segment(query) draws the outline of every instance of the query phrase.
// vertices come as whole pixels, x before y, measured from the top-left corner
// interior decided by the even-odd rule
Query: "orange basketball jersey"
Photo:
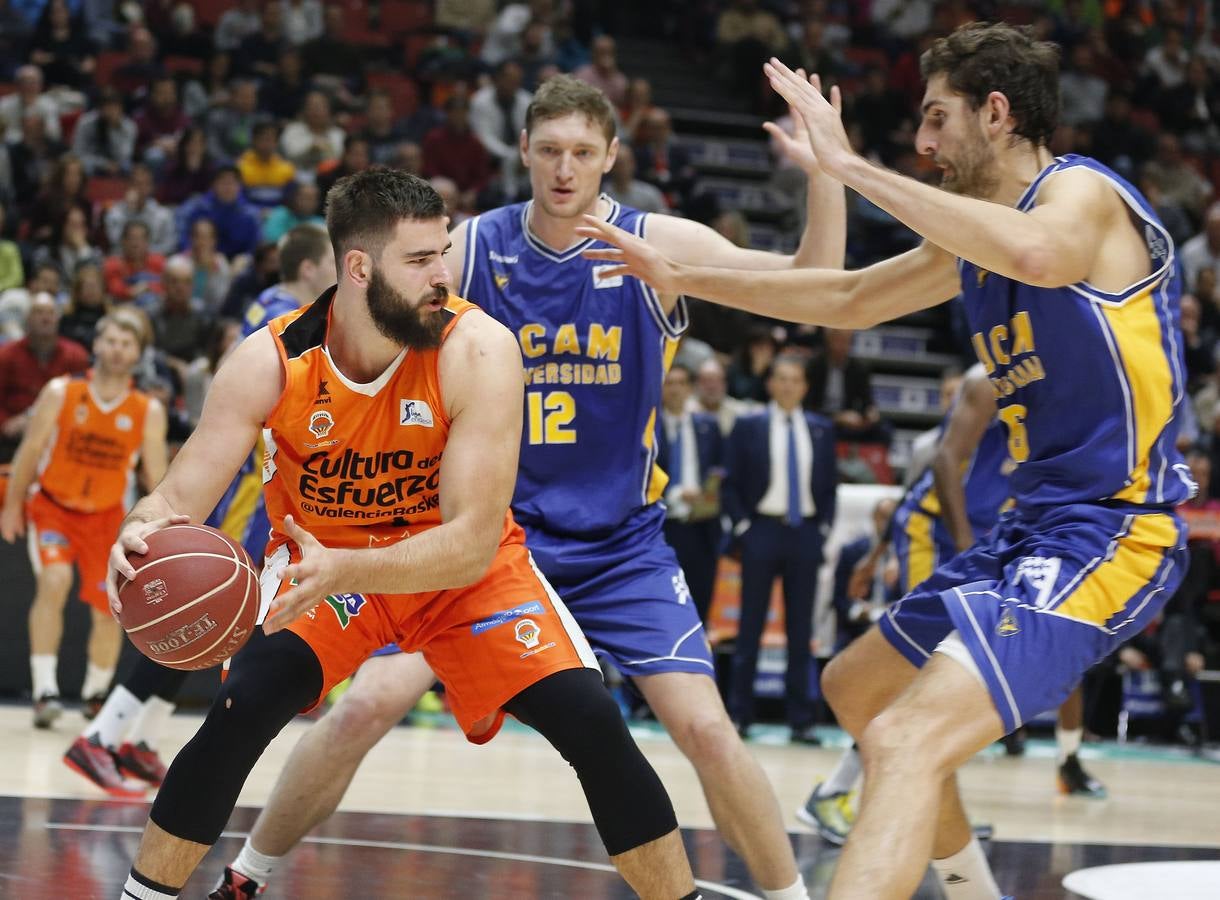
[[[265,422],[263,479],[266,508],[273,529],[266,556],[286,540],[281,530],[283,517],[290,514],[324,545],[334,547],[369,547],[394,543],[440,523],[439,484],[441,458],[449,432],[438,376],[439,350],[405,350],[373,383],[354,383],[341,374],[330,359],[326,343],[334,292],[333,288],[309,306],[273,319],[269,326],[281,357],[286,381],[282,397]],[[444,341],[461,316],[476,306],[452,296],[445,311]],[[506,511],[503,543],[524,541],[523,533]]]
[[[149,400],[147,395],[133,388],[111,403],[103,405],[93,393],[91,375],[69,379],[51,444],[43,459],[38,480],[39,489],[59,506],[82,512],[98,512],[122,505],[142,443]]]

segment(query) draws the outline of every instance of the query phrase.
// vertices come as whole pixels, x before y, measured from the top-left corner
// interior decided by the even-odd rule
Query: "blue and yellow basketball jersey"
[[[997,417],[988,426],[962,474],[967,513],[976,541],[990,531],[1010,496],[1010,476],[1012,468],[1008,452],[1008,440],[1004,426]],[[914,483],[902,501],[902,507],[922,512],[933,518],[941,517],[943,510],[935,488],[933,472],[930,466]],[[942,427],[942,435],[948,423],[947,415]]]
[[[1058,158],[1033,181],[1016,208],[1030,211],[1046,178],[1070,168],[1086,168],[1107,181],[1125,202],[1145,238],[1152,273],[1119,294],[1107,293],[1085,282],[1058,288],[1037,288],[984,270],[964,260],[959,261],[962,290],[974,347],[996,391],[999,417],[1007,426],[1009,454],[1018,465],[1010,480],[1018,507],[1045,507],[1077,502],[1117,501],[1158,506],[1174,505],[1189,497],[1195,488],[1175,444],[1178,428],[1175,415],[1183,398],[1183,357],[1178,326],[1181,279],[1171,238],[1141,193],[1118,175],[1090,158],[1072,155]]]
[[[550,248],[528,230],[529,202],[492,210],[469,221],[460,293],[512,330],[520,342],[525,366],[526,395],[520,466],[512,510],[523,525],[569,536],[607,534],[641,508],[660,499],[667,479],[656,463],[655,420],[660,405],[662,380],[687,322],[683,300],[668,318],[655,292],[637,279],[618,277],[598,281],[597,272],[605,266],[580,255],[595,242],[586,239],[560,252]],[[644,235],[647,215],[624,207],[602,195],[611,206],[609,221],[634,234]]]
[[[244,315],[242,325],[242,334],[245,338],[276,317],[296,310],[302,305],[299,299],[284,289],[281,284],[277,283],[261,292],[249,306]]]

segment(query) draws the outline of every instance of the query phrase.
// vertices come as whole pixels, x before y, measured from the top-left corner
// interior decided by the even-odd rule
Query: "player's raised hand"
[[[122,527],[109,555],[106,579],[106,589],[111,613],[117,619],[122,607],[118,594],[119,577],[125,580],[135,579],[135,571],[127,557],[128,553],[143,555],[149,551],[145,538],[153,532],[172,525],[187,524],[190,520],[189,516],[176,514],[149,521],[131,520]]]
[[[282,570],[282,578],[294,586],[273,600],[263,625],[264,633],[271,634],[283,629],[326,597],[341,591],[343,577],[338,561],[341,551],[325,547],[310,533],[298,525],[292,516],[286,516],[283,521],[283,531],[300,549],[300,560]]]
[[[677,285],[677,266],[672,260],[652,247],[645,241],[595,216],[584,215],[585,224],[577,227],[576,232],[584,237],[596,239],[610,245],[611,249],[599,248],[586,250],[581,254],[587,258],[618,264],[601,268],[597,276],[602,279],[626,275],[638,278],[648,284],[661,294],[681,293]]]
[[[841,171],[841,166],[854,155],[841,119],[841,98],[836,104],[829,100],[807,80],[773,57],[763,68],[773,89],[785,99],[791,108],[803,122],[811,149],[821,169],[832,176]],[[833,101],[839,92],[835,89],[831,91]]]
[[[803,118],[797,110],[790,105],[789,109],[794,133],[790,134],[776,122],[765,122],[763,127],[771,137],[778,152],[795,163],[810,176],[818,172],[820,168]],[[841,115],[842,105],[840,88],[836,85],[831,88],[829,97],[832,107]],[[809,77],[809,82],[819,95],[823,93],[820,75],[815,74]],[[804,69],[796,69],[796,75],[801,78],[805,77]]]
[[[5,504],[0,514],[0,535],[7,543],[12,543],[24,535],[25,527],[25,521],[24,510],[20,504]]]

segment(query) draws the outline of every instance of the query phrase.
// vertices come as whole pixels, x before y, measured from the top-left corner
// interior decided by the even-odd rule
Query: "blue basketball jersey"
[[[1035,208],[1040,188],[1048,177],[1070,168],[1086,168],[1107,181],[1125,202],[1146,243],[1152,273],[1120,293],[1108,293],[1084,282],[1057,288],[1037,288],[984,270],[964,260],[959,261],[962,292],[974,347],[996,390],[999,418],[1007,425],[1009,454],[1018,465],[1010,480],[1017,506],[1054,506],[1077,502],[1117,501],[1163,506],[1176,504],[1190,497],[1195,487],[1175,446],[1178,427],[1175,415],[1183,399],[1183,357],[1178,325],[1181,278],[1171,238],[1141,193],[1118,175],[1090,158],[1071,155],[1055,159],[1031,184],[1016,207],[1023,212]]]
[[[988,533],[995,524],[1003,507],[1011,495],[1010,477],[1012,466],[1008,452],[1008,440],[1004,426],[997,417],[989,424],[968,463],[963,478],[966,510],[976,541]],[[901,505],[903,509],[917,510],[935,518],[942,517],[943,509],[935,488],[933,472],[930,466],[915,482],[905,496]],[[942,435],[949,421],[947,416],[942,428]]]
[[[242,337],[248,336],[274,318],[300,308],[302,304],[298,298],[282,288],[279,283],[262,291],[246,310],[242,327]]]
[[[469,221],[460,294],[514,331],[523,352],[526,385],[524,419],[518,480],[512,506],[521,524],[559,534],[606,535],[662,495],[667,478],[656,463],[655,420],[660,406],[662,380],[687,322],[683,300],[668,318],[655,291],[635,278],[617,277],[598,281],[597,272],[605,266],[580,255],[596,242],[586,239],[560,252],[545,245],[527,226],[531,202],[491,210]],[[609,222],[643,237],[648,216],[623,206],[602,195],[611,206]]]

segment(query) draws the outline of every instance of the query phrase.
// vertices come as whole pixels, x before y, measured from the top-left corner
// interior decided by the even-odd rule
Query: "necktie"
[[[799,525],[802,520],[800,497],[800,484],[795,433],[795,418],[790,413],[787,417],[788,430],[787,443],[787,462],[788,506],[786,520],[787,524],[794,527]]]
[[[669,448],[669,463],[668,472],[672,484],[677,485],[682,484],[683,470],[683,428],[680,420]]]

